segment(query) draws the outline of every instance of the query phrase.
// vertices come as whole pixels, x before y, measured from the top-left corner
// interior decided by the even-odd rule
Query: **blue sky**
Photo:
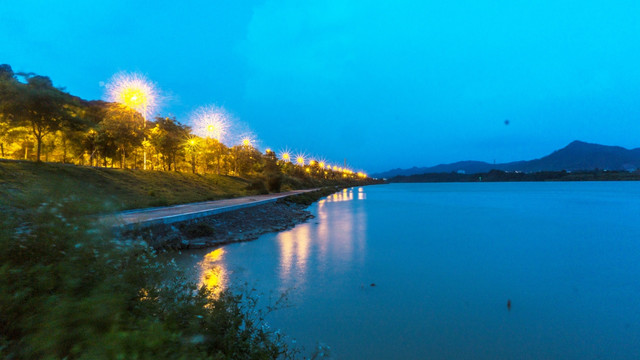
[[[502,162],[540,157],[577,139],[632,148],[640,146],[640,1],[410,1],[333,0],[319,1],[270,0],[240,1],[62,1],[4,0],[0,14],[0,63],[8,63],[17,71],[28,71],[50,76],[56,85],[86,99],[103,99],[103,84],[117,71],[139,71],[155,82],[165,95],[161,115],[173,115],[186,124],[188,114],[198,106],[213,104],[224,107],[258,136],[261,148],[288,149],[323,156],[334,163],[346,160],[353,168],[374,172],[397,167],[426,166],[467,159]]]

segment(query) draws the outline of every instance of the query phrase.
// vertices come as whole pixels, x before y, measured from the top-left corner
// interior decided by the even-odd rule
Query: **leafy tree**
[[[105,119],[101,122],[101,130],[105,133],[106,137],[116,144],[120,157],[120,167],[124,168],[126,164],[126,154],[131,152],[137,146],[141,144],[143,137],[143,118],[139,113],[124,106],[117,104],[109,104],[107,110]]]
[[[195,174],[196,172],[197,155],[201,152],[202,139],[194,136],[187,141],[184,146],[186,155],[191,166],[192,173]]]
[[[36,141],[37,147],[36,161],[40,161],[43,140],[45,136],[63,128],[64,124],[70,124],[77,120],[74,115],[71,106],[73,100],[71,96],[54,87],[51,81],[48,77],[29,74],[23,74],[27,84],[19,82],[7,66],[0,68],[0,112],[12,121],[13,125],[28,124]]]
[[[203,150],[205,166],[205,173],[208,168],[215,168],[216,174],[220,174],[222,167],[223,157],[228,154],[229,150],[225,145],[216,139],[208,138],[203,140]]]
[[[190,127],[180,124],[175,118],[163,117],[156,117],[155,121],[155,125],[150,132],[149,141],[151,145],[157,152],[161,153],[165,169],[171,171],[171,165],[173,162],[173,169],[177,171],[176,162],[177,155],[183,150],[184,144],[190,131]]]
[[[278,166],[278,160],[274,151],[267,151],[263,157],[265,164],[263,171],[266,177],[266,184],[268,192],[280,192],[281,188],[283,175],[280,166]]]

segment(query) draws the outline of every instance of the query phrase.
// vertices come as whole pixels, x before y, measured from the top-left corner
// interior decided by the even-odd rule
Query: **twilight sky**
[[[104,98],[104,84],[116,71],[138,71],[154,81],[166,96],[160,112],[188,124],[188,114],[198,106],[214,104],[225,108],[258,136],[260,148],[287,149],[322,156],[335,164],[345,159],[355,169],[372,173],[398,167],[425,166],[468,159],[502,162],[540,157],[575,140],[634,148],[640,145],[640,1],[549,0],[529,1],[327,0],[323,1],[275,0],[91,1],[1,0],[0,5],[0,63],[8,63],[16,70],[48,75],[56,85],[86,99]]]

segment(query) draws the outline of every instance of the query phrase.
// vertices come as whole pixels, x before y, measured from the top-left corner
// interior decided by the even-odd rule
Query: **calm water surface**
[[[258,241],[184,253],[175,260],[200,280],[223,286],[248,282],[265,294],[290,290],[291,307],[275,312],[268,322],[311,350],[319,342],[329,345],[335,359],[640,359],[640,182],[575,183],[395,184],[350,189],[324,199],[310,207],[316,218],[289,231],[262,236]]]

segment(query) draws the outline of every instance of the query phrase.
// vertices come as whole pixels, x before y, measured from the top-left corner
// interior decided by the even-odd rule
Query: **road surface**
[[[248,207],[274,202],[281,198],[317,190],[318,189],[308,189],[306,190],[297,190],[274,194],[250,196],[235,198],[202,202],[155,208],[125,211],[110,215],[103,219],[107,221],[113,221],[118,225],[127,228],[144,227],[159,224],[168,224],[185,221]]]

